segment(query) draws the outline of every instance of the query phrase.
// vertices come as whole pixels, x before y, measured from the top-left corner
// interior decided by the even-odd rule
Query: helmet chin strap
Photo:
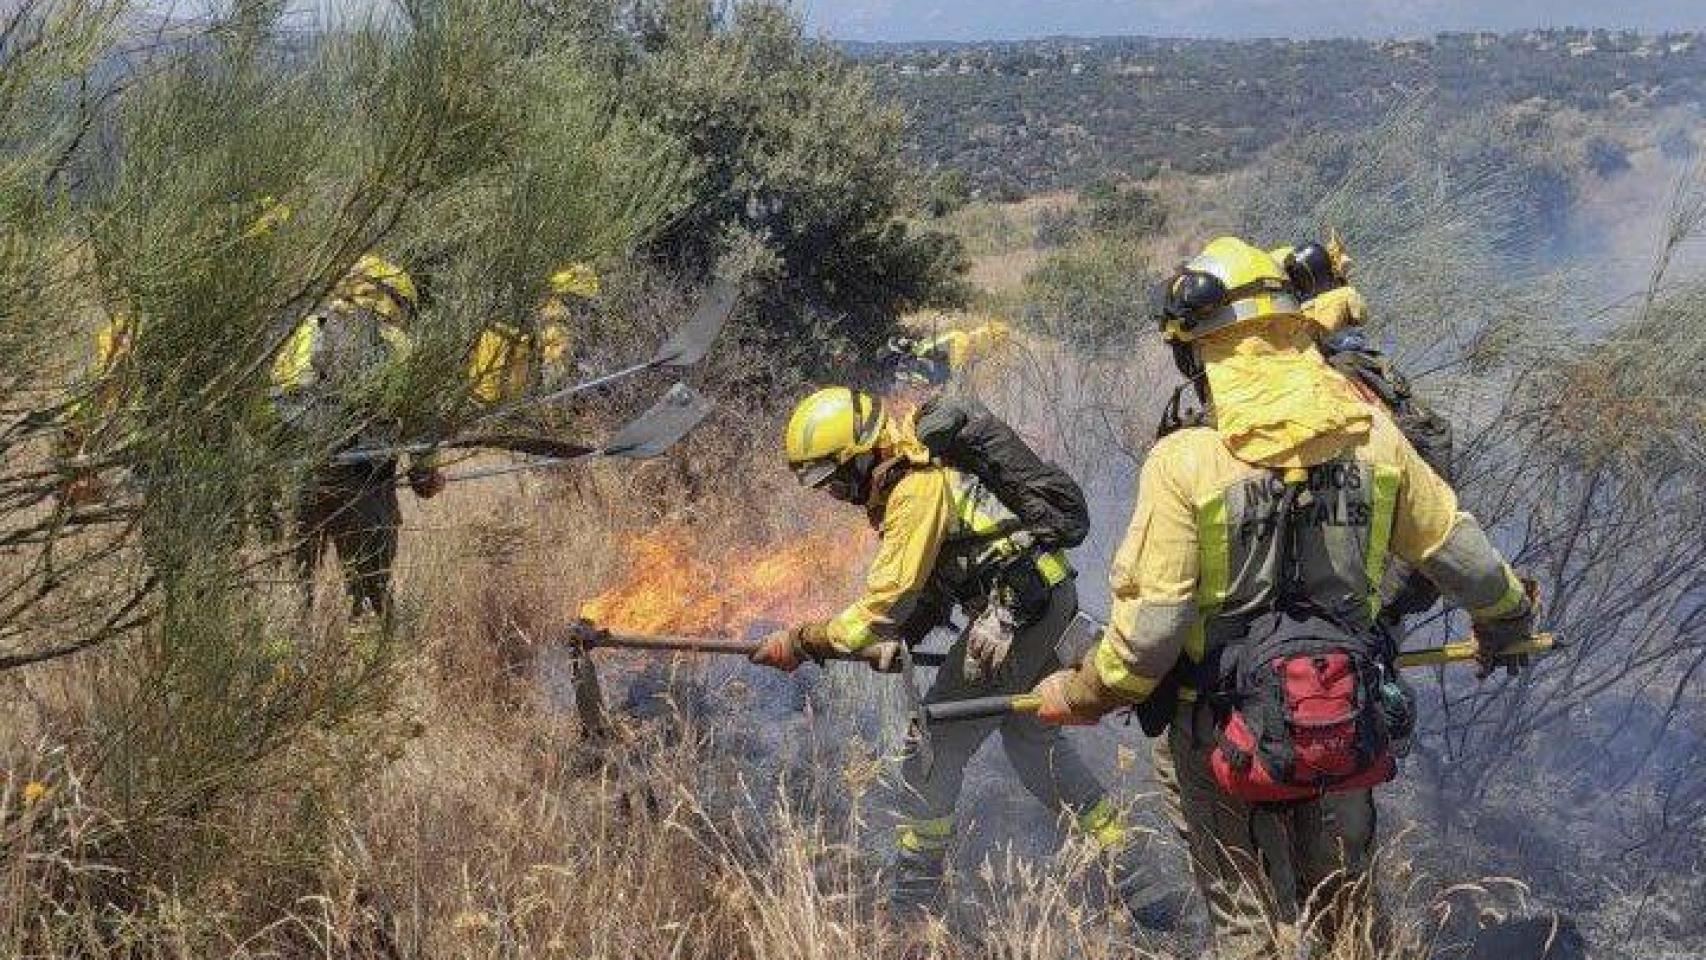
[[[869,500],[877,458],[874,452],[869,451],[857,455],[839,468],[836,475],[823,487],[831,496],[850,504],[863,505]]]
[[[1193,387],[1201,403],[1206,408],[1209,403],[1209,391],[1206,370],[1199,353],[1193,344],[1178,341],[1170,343],[1175,365],[1181,374]]]

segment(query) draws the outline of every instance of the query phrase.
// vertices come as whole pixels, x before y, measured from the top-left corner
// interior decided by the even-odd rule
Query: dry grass
[[[182,887],[133,888],[110,851],[127,828],[103,814],[108,798],[90,795],[64,752],[23,734],[65,730],[100,670],[98,658],[36,674],[25,685],[34,725],[6,727],[0,890],[0,954],[19,957],[636,958],[1093,958],[1189,956],[1191,945],[1150,943],[1090,905],[1084,882],[1094,863],[1082,844],[1040,861],[1006,848],[960,868],[955,890],[965,904],[945,923],[898,928],[881,915],[878,853],[887,839],[866,820],[876,804],[873,745],[847,735],[848,702],[863,693],[832,675],[828,699],[808,699],[805,713],[767,708],[749,692],[750,716],[705,709],[700,662],[678,660],[653,718],[619,721],[611,740],[588,741],[562,699],[559,660],[538,638],[605,582],[620,534],[658,522],[656,503],[637,490],[671,482],[647,470],[462,488],[411,512],[400,580],[417,647],[400,663],[387,709],[352,728],[324,735],[390,744],[380,758],[344,765],[322,762],[302,781],[271,783],[197,826],[220,836],[219,854]],[[768,498],[718,496],[694,521],[726,537],[740,536],[749,509],[807,508],[779,485]],[[779,737],[795,740],[803,753],[781,750],[778,773],[750,751]],[[166,875],[174,859],[198,855],[188,846],[151,852]],[[1408,947],[1380,957],[1418,956]]]

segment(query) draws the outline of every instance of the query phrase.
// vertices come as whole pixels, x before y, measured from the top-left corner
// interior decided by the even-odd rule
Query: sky
[[[1540,26],[1600,26],[1656,32],[1681,29],[1706,30],[1706,0],[1351,0],[793,0],[806,13],[813,29],[840,40],[897,41],[947,40],[952,41],[993,40],[1048,36],[1146,35],[1208,37],[1288,36],[1413,36],[1460,30],[1517,30]]]

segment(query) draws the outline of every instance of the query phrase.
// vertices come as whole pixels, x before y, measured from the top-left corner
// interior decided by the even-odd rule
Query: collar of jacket
[[[1368,435],[1373,414],[1347,380],[1327,364],[1313,344],[1308,326],[1299,315],[1282,313],[1205,338],[1199,345],[1210,386],[1215,428],[1233,455],[1249,464],[1275,469],[1301,468],[1332,460]]]
[[[878,446],[879,461],[873,471],[869,493],[865,506],[868,519],[873,527],[880,527],[885,514],[889,498],[896,485],[912,471],[930,465],[929,452],[911,431],[911,416],[897,418],[891,417],[888,423],[887,433]]]

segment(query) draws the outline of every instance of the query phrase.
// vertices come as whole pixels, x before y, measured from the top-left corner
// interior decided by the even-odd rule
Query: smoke
[[[1663,241],[1674,213],[1673,203],[1696,169],[1696,158],[1664,149],[1656,143],[1628,153],[1629,169],[1606,176],[1591,178],[1568,216],[1568,224],[1557,245],[1561,268],[1576,270],[1592,278],[1594,289],[1606,305],[1628,303],[1646,292],[1662,250]],[[1682,246],[1670,267],[1672,280],[1694,278],[1706,269],[1706,243],[1690,242]]]

